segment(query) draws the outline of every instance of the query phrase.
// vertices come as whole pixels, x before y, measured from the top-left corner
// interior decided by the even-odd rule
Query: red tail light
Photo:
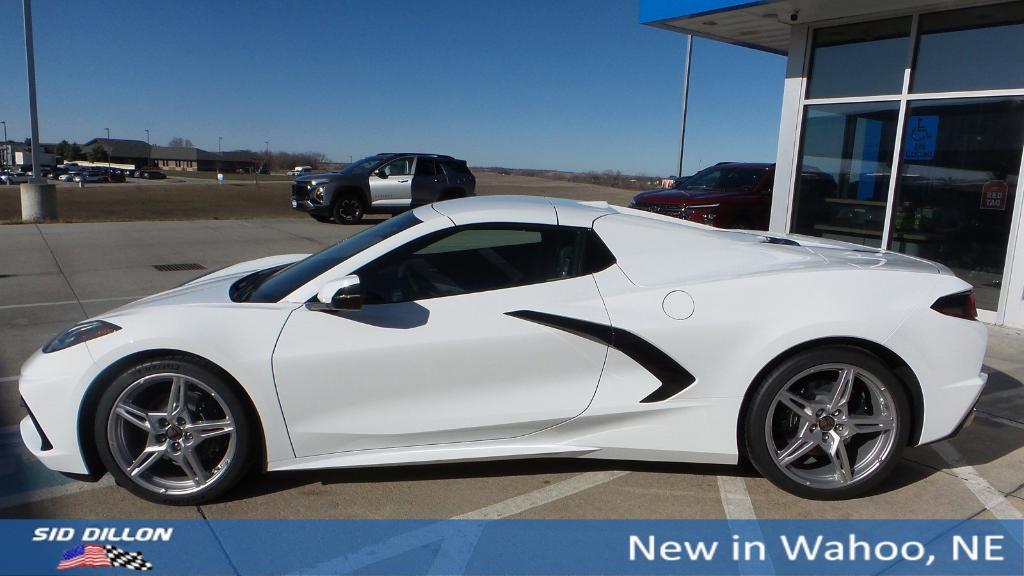
[[[977,320],[977,312],[975,295],[973,289],[967,291],[946,296],[940,298],[930,307],[934,310],[945,315],[970,320]]]

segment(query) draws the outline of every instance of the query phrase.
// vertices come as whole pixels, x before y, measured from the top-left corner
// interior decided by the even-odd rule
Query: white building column
[[[769,230],[782,233],[787,232],[793,196],[793,186],[800,141],[800,130],[802,118],[802,104],[805,85],[805,66],[808,47],[808,25],[796,25],[791,28],[791,33],[781,114]]]

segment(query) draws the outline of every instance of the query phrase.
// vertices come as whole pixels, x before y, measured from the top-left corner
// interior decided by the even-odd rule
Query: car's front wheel
[[[141,363],[116,378],[102,395],[97,408],[94,432],[100,458],[117,483],[144,499],[165,504],[190,505],[208,501],[224,493],[243,476],[250,463],[251,433],[245,406],[235,391],[213,367],[199,360],[185,357],[170,357]]]
[[[744,431],[748,456],[758,471],[778,486],[801,497],[830,500],[854,497],[878,485],[897,465],[910,433],[910,408],[901,382],[879,358],[861,349],[845,346],[830,346],[801,352],[783,362],[764,379],[752,400]]]
[[[335,202],[333,208],[333,220],[339,224],[356,224],[361,221],[365,211],[362,200],[354,193],[348,192],[341,195]]]

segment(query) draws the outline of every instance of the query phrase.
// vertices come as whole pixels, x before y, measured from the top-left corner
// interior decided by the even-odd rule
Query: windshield
[[[341,174],[353,174],[368,173],[373,167],[385,158],[378,156],[372,156],[356,161],[338,172]]]
[[[239,280],[239,285],[252,277],[257,281],[252,283],[252,287],[236,297],[241,301],[268,303],[277,302],[306,283],[351,257],[390,237],[421,223],[411,210],[358,233],[313,255],[274,272],[264,278],[257,277],[265,270]]]

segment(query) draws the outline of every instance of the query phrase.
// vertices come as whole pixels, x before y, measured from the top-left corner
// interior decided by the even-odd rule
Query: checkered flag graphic
[[[117,567],[121,567],[134,570],[148,571],[153,569],[153,564],[145,560],[140,552],[129,552],[111,545],[105,545],[104,548],[106,554],[110,561],[112,566]]]

